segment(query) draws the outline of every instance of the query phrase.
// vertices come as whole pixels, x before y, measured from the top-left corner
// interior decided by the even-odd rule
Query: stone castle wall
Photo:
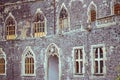
[[[61,64],[61,80],[115,80],[115,79],[118,74],[118,72],[114,69],[119,65],[120,59],[119,60],[120,56],[119,57],[120,51],[120,26],[119,21],[120,23],[120,16],[116,17],[118,23],[114,24],[115,25],[110,25],[106,27],[102,26],[101,28],[97,28],[97,26],[94,21],[91,25],[92,29],[90,32],[86,31],[85,28],[87,23],[88,15],[87,16],[89,4],[94,3],[96,4],[97,10],[97,18],[99,18],[107,16],[112,15],[111,6],[112,1],[106,0],[76,0],[57,0],[56,3],[56,34],[54,34],[54,8],[52,4],[52,0],[45,0],[43,1],[38,1],[29,3],[25,3],[16,5],[5,6],[0,15],[0,30],[1,35],[0,40],[0,48],[2,48],[6,55],[7,59],[6,58],[7,63],[6,70],[6,75],[0,75],[0,80],[45,80],[45,68],[47,65],[46,66],[45,62],[47,47],[52,43],[56,44],[59,49],[59,56]],[[96,45],[99,44],[104,44],[105,46],[106,54],[107,58],[105,64],[106,62],[106,73],[104,77],[99,76],[97,77],[92,77],[91,70],[91,58],[90,54],[92,45]],[[35,62],[36,60],[36,76],[22,76],[21,72],[22,70],[21,65],[22,67],[22,57],[23,53],[27,46],[30,46],[36,57]],[[83,46],[85,50],[86,60],[87,63],[88,61],[88,65],[85,65],[85,72],[84,77],[75,77],[73,71],[74,66],[73,55],[73,47],[77,47],[79,46]],[[34,38],[32,35],[32,24],[33,18],[35,13],[38,8],[40,8],[47,20],[47,35],[44,37],[38,38]],[[15,40],[5,40],[4,24],[6,19],[10,12],[11,12],[15,19],[17,23],[17,36]],[[62,3],[66,6],[70,19],[70,30],[67,32],[65,32],[61,35],[58,34],[58,18]],[[21,35],[21,29],[24,30],[23,28],[28,22],[27,32],[23,35]]]

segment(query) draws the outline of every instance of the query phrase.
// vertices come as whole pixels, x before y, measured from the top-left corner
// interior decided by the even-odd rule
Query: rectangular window
[[[84,65],[84,64],[83,60],[84,62],[83,57],[84,57],[83,53],[83,49],[81,48],[78,48],[74,49],[74,64],[75,68],[74,66],[75,74],[76,75],[83,75],[83,71],[84,67],[83,69]]]
[[[103,47],[95,47],[97,48],[93,48],[93,57],[94,55],[93,59],[93,63],[94,75],[96,75],[100,76],[104,74],[103,70],[104,72],[105,60],[104,62],[105,59],[104,58],[105,54],[103,50]]]

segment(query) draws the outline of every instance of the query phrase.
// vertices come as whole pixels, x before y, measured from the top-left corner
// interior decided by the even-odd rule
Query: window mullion
[[[41,23],[41,32],[43,32],[43,20]]]
[[[64,29],[64,18],[62,18],[62,29]]]
[[[80,72],[80,50],[78,48],[78,57],[79,69],[79,74]],[[64,24],[64,18],[63,20],[63,26]]]
[[[39,23],[39,34],[41,31],[41,20]]]
[[[98,73],[100,73],[100,49],[99,47],[97,53],[98,51],[97,55],[98,53],[98,61],[97,59],[98,63]]]

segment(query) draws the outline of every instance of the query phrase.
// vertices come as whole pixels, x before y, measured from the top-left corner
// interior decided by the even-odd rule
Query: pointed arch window
[[[63,7],[60,12],[59,19],[59,30],[62,31],[67,31],[68,29],[68,15],[67,10]]]
[[[15,21],[14,20],[11,16],[7,18],[9,19],[6,20],[6,25],[5,23],[6,28],[5,32],[6,34],[6,38],[7,40],[14,39],[15,39]]]
[[[5,75],[6,73],[6,56],[2,49],[0,47],[0,75]]]
[[[120,3],[116,3],[114,6],[114,14],[116,15],[120,15]]]
[[[88,8],[88,18],[89,22],[93,22],[97,20],[96,19],[97,13],[96,14],[97,8],[94,2],[91,2]]]
[[[25,59],[24,64],[25,62],[24,68],[25,66],[25,71],[24,71],[26,75],[30,75],[35,73],[34,70],[34,60],[33,55],[29,50],[25,56]]]
[[[41,13],[37,13],[35,16],[33,29],[34,34],[33,32],[34,37],[41,37],[45,36],[45,19],[43,14]]]
[[[5,59],[4,58],[0,58],[0,74],[4,74],[5,72]]]

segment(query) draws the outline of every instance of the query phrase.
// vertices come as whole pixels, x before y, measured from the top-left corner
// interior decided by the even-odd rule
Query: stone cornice
[[[40,1],[45,1],[43,0],[29,0],[25,1],[19,1],[11,3],[6,3],[1,5],[0,3],[0,7],[9,6],[22,4],[24,3],[28,3]]]

